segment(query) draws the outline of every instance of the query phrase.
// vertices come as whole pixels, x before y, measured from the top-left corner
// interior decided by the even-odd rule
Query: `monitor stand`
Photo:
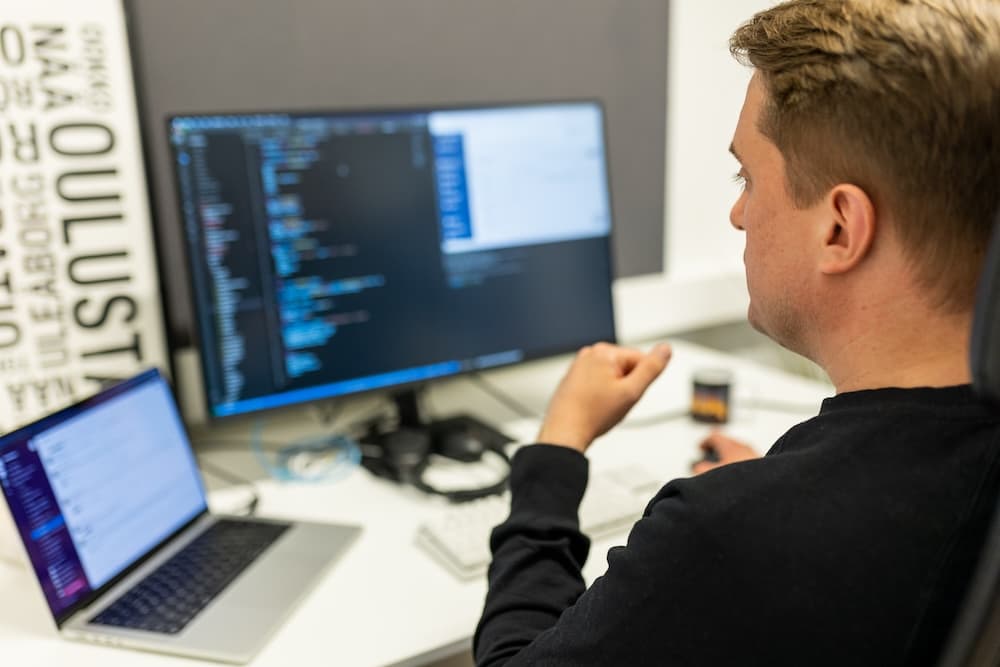
[[[435,420],[427,420],[422,413],[419,402],[419,388],[400,391],[393,394],[392,399],[396,409],[397,419],[394,425],[388,426],[380,420],[370,423],[362,440],[362,444],[376,447],[379,453],[373,456],[364,455],[361,463],[375,474],[400,480],[401,473],[424,463],[431,453],[457,454],[457,460],[476,461],[478,456],[461,459],[463,437],[477,441],[487,450],[497,450],[514,440],[492,426],[470,415],[463,414]]]
[[[426,432],[434,442],[457,433],[468,435],[477,439],[488,448],[498,448],[514,440],[489,424],[471,415],[462,414],[435,420],[428,420],[423,416],[419,402],[419,393],[423,388],[416,388],[401,391],[393,394],[392,399],[398,415],[398,428],[405,428]]]

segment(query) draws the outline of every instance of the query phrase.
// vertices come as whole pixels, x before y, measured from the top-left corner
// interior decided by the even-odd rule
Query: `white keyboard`
[[[471,579],[484,575],[491,560],[489,537],[493,528],[508,517],[510,506],[509,493],[489,497],[450,507],[420,525],[417,532],[417,544],[460,579]],[[623,467],[591,472],[588,486],[579,510],[581,530],[593,540],[620,533],[624,535],[639,518],[649,501],[663,484],[640,466],[631,465]]]

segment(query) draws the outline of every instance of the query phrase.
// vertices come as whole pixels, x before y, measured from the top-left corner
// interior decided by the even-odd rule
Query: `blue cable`
[[[348,436],[340,434],[316,437],[294,442],[277,451],[276,464],[268,459],[263,447],[263,434],[264,421],[259,419],[254,422],[251,440],[251,449],[260,466],[273,478],[283,482],[332,482],[346,477],[361,462],[361,450],[357,442]],[[302,457],[327,457],[333,455],[325,465],[303,472],[296,470],[296,462]]]

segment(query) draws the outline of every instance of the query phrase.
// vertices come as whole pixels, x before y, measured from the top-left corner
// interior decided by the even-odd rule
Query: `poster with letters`
[[[166,364],[166,349],[149,206],[123,9],[120,0],[0,0],[0,432],[5,432],[96,391],[105,382],[129,376],[143,367]]]

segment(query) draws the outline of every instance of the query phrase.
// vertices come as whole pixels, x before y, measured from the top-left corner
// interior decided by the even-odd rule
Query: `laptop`
[[[170,387],[158,370],[152,369],[0,438],[0,484],[33,569],[60,633],[69,638],[236,663],[248,662],[359,533],[359,527],[210,515],[199,471]]]

